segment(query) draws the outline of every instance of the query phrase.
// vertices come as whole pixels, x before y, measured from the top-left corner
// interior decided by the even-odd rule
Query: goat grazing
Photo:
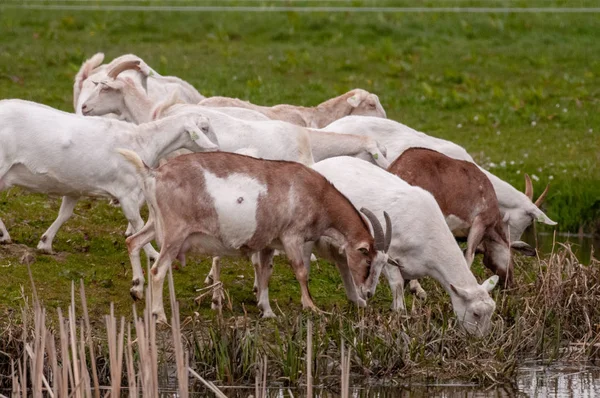
[[[157,169],[149,169],[135,152],[122,149],[121,154],[135,166],[151,215],[145,226],[126,240],[134,270],[139,268],[139,248],[156,238],[162,249],[151,270],[152,312],[162,321],[166,321],[162,299],[164,277],[173,260],[190,251],[206,254],[233,256],[258,254],[258,305],[264,316],[274,316],[268,301],[268,278],[272,270],[271,260],[274,248],[283,248],[300,283],[303,308],[316,308],[308,290],[307,267],[304,263],[304,244],[324,236],[334,241],[346,254],[350,271],[359,295],[364,299],[373,293],[381,270],[389,258],[383,251],[383,235],[372,237],[366,222],[346,198],[318,173],[296,162],[270,161],[224,152],[184,155],[174,159]],[[133,282],[132,293],[133,297],[142,297],[144,275],[140,273]],[[373,230],[382,231],[380,225]]]
[[[349,116],[336,121],[322,129],[323,131],[347,134],[365,135],[374,138],[387,149],[387,158],[392,162],[407,149],[413,147],[428,148],[444,154],[455,159],[464,160],[474,163],[472,157],[460,146],[449,141],[429,136],[392,120],[361,116]],[[512,248],[528,246],[523,242],[519,241],[524,231],[534,220],[550,225],[557,225],[538,207],[545,196],[545,193],[534,204],[531,198],[516,189],[511,185],[486,170],[479,168],[488,177],[494,188],[504,222],[510,229],[509,237]],[[363,154],[361,158],[368,160]]]
[[[468,266],[472,265],[477,247],[482,243],[484,256],[484,265],[500,277],[502,283],[508,285],[512,283],[513,265],[511,259],[510,244],[498,205],[498,201],[492,185],[484,173],[473,163],[467,161],[454,159],[433,150],[420,148],[409,148],[400,155],[387,170],[412,185],[420,187],[431,193],[436,200],[450,229],[456,237],[467,237],[467,248],[465,254]]]
[[[385,118],[386,114],[377,96],[362,89],[354,89],[344,94],[324,102],[315,107],[306,107],[282,104],[270,107],[255,105],[249,102],[233,98],[223,97],[212,97],[202,100],[199,104],[204,106],[217,107],[237,107],[251,109],[259,112],[274,120],[281,120],[304,127],[317,128],[322,128],[336,120],[345,116],[352,115],[361,115]]]
[[[0,104],[0,143],[0,191],[17,185],[30,191],[64,196],[58,217],[42,237],[37,248],[44,252],[51,252],[53,238],[62,224],[70,218],[78,198],[82,196],[118,198],[124,214],[136,231],[144,225],[138,209],[144,197],[138,184],[134,168],[115,152],[115,148],[127,148],[137,151],[147,164],[155,165],[165,154],[181,148],[197,151],[218,149],[215,137],[206,118],[193,114],[183,114],[139,126],[106,118],[88,118],[60,111],[44,105],[20,100],[2,100]],[[4,225],[0,220],[0,242],[10,242],[10,237]],[[149,257],[156,257],[156,251],[149,245],[144,248]]]
[[[491,317],[495,309],[495,304],[488,292],[495,286],[498,276],[493,276],[481,284],[478,284],[451,232],[437,203],[430,193],[418,187],[412,186],[394,175],[363,160],[349,157],[336,157],[314,164],[313,168],[326,178],[358,208],[366,205],[378,216],[370,222],[375,225],[378,218],[381,223],[384,208],[389,214],[391,236],[387,241],[388,256],[399,264],[400,268],[387,263],[382,272],[387,278],[393,294],[392,310],[405,309],[403,297],[404,278],[415,279],[430,276],[438,281],[451,298],[452,304],[459,321],[469,333],[481,336],[488,331]],[[345,258],[339,254],[338,245],[325,239],[317,241],[316,251],[319,255],[333,260],[339,266],[344,264]]]

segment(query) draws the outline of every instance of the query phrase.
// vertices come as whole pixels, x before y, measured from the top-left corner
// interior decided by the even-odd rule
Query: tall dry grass
[[[93,397],[122,395],[152,397],[158,395],[165,382],[159,375],[160,361],[167,361],[177,380],[177,391],[180,396],[189,396],[190,389],[206,388],[217,396],[224,397],[217,385],[255,384],[255,397],[266,396],[266,386],[274,381],[290,386],[305,388],[309,396],[314,388],[329,387],[347,395],[350,379],[377,380],[399,378],[418,381],[453,379],[485,384],[511,382],[521,361],[526,359],[600,361],[600,263],[595,261],[588,266],[579,263],[569,247],[561,247],[548,257],[532,263],[517,263],[516,288],[494,292],[497,308],[490,334],[481,340],[469,337],[458,327],[446,295],[437,285],[428,284],[429,299],[426,303],[414,299],[405,314],[393,314],[386,310],[371,308],[365,310],[352,308],[326,315],[320,314],[284,315],[275,320],[257,320],[245,316],[207,320],[196,316],[181,321],[170,272],[169,282],[171,309],[170,329],[157,327],[151,316],[149,288],[141,317],[133,305],[133,322],[117,319],[112,308],[104,320],[104,331],[91,330],[84,289],[80,284],[81,318],[77,318],[74,283],[66,318],[59,309],[57,326],[50,328],[47,315],[34,294],[32,307],[25,300],[21,325],[7,331],[12,362],[5,373],[10,375],[2,382],[11,386],[13,396]]]

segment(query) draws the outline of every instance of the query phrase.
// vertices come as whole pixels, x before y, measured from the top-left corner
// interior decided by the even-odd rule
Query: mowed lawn
[[[313,105],[357,87],[377,93],[389,117],[424,132],[462,144],[479,162],[521,190],[524,186],[523,173],[532,175],[537,195],[551,182],[551,188],[545,208],[562,230],[576,231],[582,224],[588,231],[598,227],[600,216],[600,56],[600,20],[596,14],[554,14],[334,13],[104,12],[0,9],[0,98],[28,99],[68,111],[73,110],[72,81],[82,62],[97,52],[105,52],[107,61],[126,52],[138,55],[161,74],[179,76],[192,84],[203,94],[237,97],[261,104],[283,103]],[[115,301],[119,313],[130,313],[131,300],[128,293],[131,273],[123,236],[126,223],[119,209],[110,207],[105,200],[83,200],[76,209],[76,216],[63,226],[55,241],[56,256],[38,255],[31,268],[41,296],[48,307],[66,307],[71,280],[85,279],[90,307],[96,315],[106,313],[109,301]],[[59,201],[13,189],[0,194],[0,214],[16,243],[33,247],[58,213]],[[21,285],[29,292],[27,268],[19,263],[21,247],[0,247],[1,282],[0,307],[4,313],[22,304]],[[223,278],[236,314],[242,312],[242,302],[249,312],[256,312],[252,290],[253,272],[248,262],[241,260],[226,261]],[[326,308],[347,303],[336,268],[320,260],[312,269],[311,287],[316,303]],[[192,301],[209,268],[209,261],[197,261],[174,274],[183,312],[209,311],[208,299],[199,306]],[[270,294],[282,309],[299,308],[299,287],[285,262],[278,260]],[[375,306],[389,305],[386,289],[375,299]],[[478,278],[487,274],[477,268]]]

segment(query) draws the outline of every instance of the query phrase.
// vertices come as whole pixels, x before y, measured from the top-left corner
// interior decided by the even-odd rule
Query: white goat
[[[137,123],[144,122],[180,112],[194,111],[210,118],[219,140],[219,146],[222,151],[235,152],[245,148],[254,149],[258,158],[297,161],[309,165],[313,162],[334,156],[363,154],[383,168],[390,166],[385,156],[385,149],[372,138],[348,135],[331,134],[305,128],[278,120],[263,121],[243,120],[223,114],[220,109],[196,105],[172,103],[177,100],[172,98],[162,103],[154,103],[145,94],[144,89],[127,79],[115,78],[111,84],[123,88],[94,92],[84,105],[88,110],[86,114],[99,116],[109,113],[115,113],[128,116],[125,119]],[[309,146],[304,149],[305,137],[310,137],[305,141]],[[135,68],[135,63],[128,64]],[[312,156],[307,155],[310,149]]]
[[[104,58],[104,53],[98,53],[83,63],[75,78],[73,95],[75,113],[79,114],[83,114],[82,109],[83,105],[94,91],[102,89],[103,84],[100,82],[106,82],[108,77],[109,72],[121,67],[124,63],[128,65],[130,62],[139,61],[139,71],[132,71],[124,72],[124,76],[136,79],[142,79],[141,82],[147,81],[147,89],[149,97],[157,101],[165,100],[175,92],[181,100],[188,103],[197,103],[204,98],[192,85],[176,77],[170,76],[162,76],[145,64],[141,58],[132,54],[127,54],[116,58],[108,64],[101,65]]]
[[[454,310],[459,320],[467,331],[473,334],[482,335],[488,331],[495,304],[488,292],[496,285],[499,276],[493,276],[479,285],[471,272],[463,254],[456,242],[434,197],[423,189],[409,185],[398,177],[360,159],[348,157],[336,157],[316,163],[312,167],[326,178],[351,201],[356,208],[367,206],[376,215],[378,221],[371,221],[372,226],[384,222],[383,209],[390,215],[392,234],[387,252],[390,258],[400,264],[400,268],[387,264],[383,271],[389,282],[393,295],[392,310],[404,309],[403,291],[404,279],[418,279],[428,275],[437,280],[450,296]],[[327,240],[323,239],[317,242],[316,252],[321,256],[335,261],[341,271],[347,292],[352,290],[352,285],[343,270],[347,269],[345,256],[339,254],[338,247]]]
[[[337,133],[363,135],[372,137],[385,146],[387,150],[387,156],[391,163],[408,148],[417,147],[431,149],[444,154],[452,158],[474,162],[472,158],[464,148],[449,141],[429,136],[392,120],[361,116],[351,116],[338,120],[321,130]],[[490,180],[495,190],[503,220],[510,227],[510,241],[513,242],[512,249],[522,248],[525,244],[519,240],[525,230],[534,220],[550,225],[557,225],[539,209],[540,199],[535,203],[527,196],[493,174],[479,167]],[[364,155],[360,157],[368,161]]]
[[[0,104],[0,143],[0,191],[16,185],[31,191],[65,196],[57,219],[43,235],[38,245],[38,250],[51,253],[53,238],[60,227],[72,214],[78,198],[82,196],[114,198],[118,200],[126,217],[136,231],[144,225],[138,209],[144,197],[137,183],[134,168],[117,153],[115,148],[127,148],[137,151],[147,164],[155,165],[162,156],[177,149],[184,148],[194,151],[218,149],[217,141],[207,119],[196,114],[183,114],[139,126],[115,120],[102,118],[88,118],[60,111],[44,105],[20,100],[2,100]],[[0,242],[10,242],[10,235],[0,219]],[[156,257],[156,252],[150,245],[144,248],[149,258]]]
[[[259,258],[259,307],[265,316],[274,316],[268,301],[268,280],[272,271],[273,248],[284,248],[301,287],[303,308],[316,309],[309,292],[304,247],[305,243],[326,236],[346,252],[348,259],[347,265],[356,291],[362,300],[371,296],[375,289],[382,268],[389,260],[383,249],[384,234],[380,233],[373,239],[366,222],[348,200],[318,173],[296,162],[269,161],[224,152],[184,155],[170,161],[158,169],[149,169],[134,151],[120,151],[136,168],[151,215],[144,228],[126,240],[134,270],[140,268],[139,249],[156,237],[161,247],[160,255],[150,271],[152,283],[152,311],[160,321],[166,321],[162,300],[163,283],[166,273],[174,259],[183,257],[189,250],[205,254],[235,256],[256,254]],[[134,297],[142,293],[143,275],[140,274],[131,291]],[[380,225],[373,230],[383,231]]]
[[[301,126],[313,128],[321,128],[340,118],[350,115],[361,115],[385,118],[386,114],[379,100],[378,96],[362,89],[354,89],[344,94],[324,102],[315,107],[306,107],[282,104],[270,107],[256,105],[249,102],[234,98],[222,97],[212,97],[202,100],[199,104],[204,106],[219,107],[237,107],[251,109],[259,112],[274,120],[281,120]]]

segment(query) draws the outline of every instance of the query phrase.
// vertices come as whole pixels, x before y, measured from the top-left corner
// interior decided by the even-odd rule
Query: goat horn
[[[132,60],[130,61],[126,61],[119,64],[114,67],[109,71],[107,75],[111,78],[114,79],[123,71],[135,69],[135,70],[140,71],[140,60]]]
[[[526,173],[524,174],[525,180],[525,194],[529,199],[533,201],[533,189],[532,182],[528,174]]]
[[[391,244],[392,234],[392,225],[390,217],[387,212],[384,211],[384,216],[386,224],[385,237],[385,241],[384,252],[387,253]]]
[[[536,207],[540,207],[544,201],[547,195],[549,188],[550,184],[547,184],[546,188],[545,189],[535,202]]]
[[[375,245],[375,250],[380,251],[384,250],[385,247],[384,234],[382,226],[376,216],[369,210],[365,208],[361,208],[360,210],[369,220],[372,226],[374,235]]]

